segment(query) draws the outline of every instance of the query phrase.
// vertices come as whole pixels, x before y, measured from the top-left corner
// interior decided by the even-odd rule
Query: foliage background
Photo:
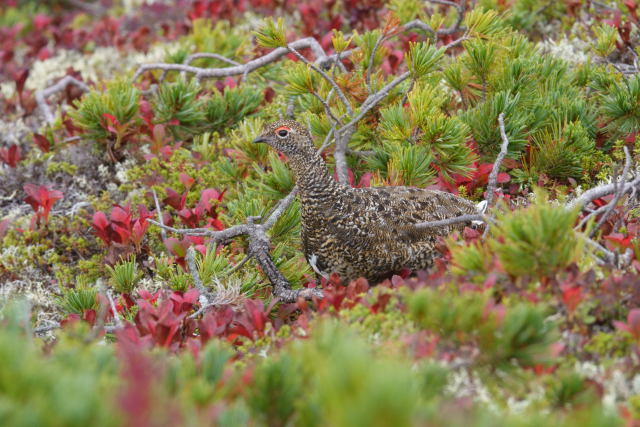
[[[640,85],[637,64],[638,21],[635,2],[537,1],[422,2],[411,0],[200,1],[5,1],[0,4],[0,83],[0,292],[2,296],[0,336],[0,418],[3,425],[169,424],[276,425],[556,424],[595,425],[637,424],[640,417],[639,341],[640,337],[640,251],[636,192],[624,197],[600,225],[598,215],[563,208],[565,201],[621,174],[627,147],[637,174]],[[409,185],[447,190],[477,201],[484,199],[487,180],[501,143],[497,117],[504,112],[509,151],[498,177],[497,223],[484,238],[471,228],[442,242],[437,267],[412,277],[398,275],[381,284],[324,282],[325,299],[285,304],[272,300],[269,283],[253,260],[246,263],[246,240],[240,238],[215,247],[206,238],[162,234],[146,220],[158,216],[154,192],[165,224],[221,230],[267,212],[295,186],[285,158],[251,141],[265,124],[291,112],[310,129],[318,146],[331,139],[334,117],[346,123],[359,112],[368,96],[399,78],[403,80],[356,124],[346,155],[350,186]],[[245,75],[197,80],[192,75],[155,70],[134,76],[140,63],[182,64],[193,53],[211,53],[223,56],[194,59],[191,65],[210,69],[244,63],[300,38],[313,36],[328,54],[347,51],[340,65],[327,69],[354,111],[351,115],[333,87],[293,53]],[[298,205],[293,202],[271,230],[273,260],[295,288],[318,285],[300,252]],[[189,247],[196,247],[199,277],[223,302],[203,314],[184,258]],[[46,98],[55,118],[48,123],[35,95],[68,74],[85,83],[90,91],[70,85]],[[628,262],[612,265],[584,241],[585,235],[615,254],[628,254]],[[335,144],[324,153],[329,168],[335,170]],[[402,28],[416,18],[433,30]],[[611,201],[609,196],[594,201],[594,209]],[[306,48],[300,54],[314,62],[314,53]]]

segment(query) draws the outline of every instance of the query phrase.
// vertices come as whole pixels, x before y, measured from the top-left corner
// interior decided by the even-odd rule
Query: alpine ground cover
[[[460,1],[186,1],[106,1],[4,1],[1,6],[0,257],[1,322],[0,417],[5,425],[167,424],[278,425],[352,425],[497,424],[636,425],[640,416],[639,342],[640,338],[640,257],[637,182],[640,82],[637,65],[638,21],[635,2]],[[295,186],[286,158],[251,142],[265,123],[289,116],[308,126],[336,179],[353,186],[408,185],[446,190],[476,201],[491,200],[485,216],[489,229],[467,229],[440,242],[441,256],[429,272],[405,272],[377,285],[361,279],[345,284],[336,275],[319,283],[300,252],[298,203],[291,193]]]

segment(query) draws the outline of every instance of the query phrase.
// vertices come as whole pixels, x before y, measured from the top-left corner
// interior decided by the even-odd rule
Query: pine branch
[[[303,62],[309,66],[327,81],[334,89],[344,105],[349,115],[353,115],[353,111],[351,105],[346,96],[342,90],[332,77],[322,70],[317,66],[308,60],[302,55],[291,44],[287,45],[287,49],[291,52]]]

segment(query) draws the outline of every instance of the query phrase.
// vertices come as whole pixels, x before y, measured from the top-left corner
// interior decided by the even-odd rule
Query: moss
[[[61,161],[52,161],[47,163],[47,167],[46,172],[47,175],[52,176],[61,173],[73,176],[77,174],[78,170],[78,166],[67,162]]]
[[[599,332],[594,334],[584,348],[588,352],[593,354],[599,358],[616,358],[623,357],[628,354],[631,344],[629,338],[620,334],[615,332],[611,333]]]

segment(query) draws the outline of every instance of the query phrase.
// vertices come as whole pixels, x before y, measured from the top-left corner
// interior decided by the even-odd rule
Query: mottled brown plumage
[[[329,173],[323,160],[318,153],[307,130],[297,122],[290,120],[282,120],[265,127],[264,132],[253,142],[265,142],[287,156],[298,186],[301,205],[302,240],[304,253],[308,261],[324,274],[335,272],[345,281],[364,277],[375,283],[404,268],[416,270],[429,268],[433,263],[437,238],[448,234],[455,229],[461,229],[465,224],[420,230],[413,228],[413,224],[444,219],[461,215],[478,213],[475,204],[467,200],[445,192],[407,187],[383,187],[355,189],[336,182]]]

